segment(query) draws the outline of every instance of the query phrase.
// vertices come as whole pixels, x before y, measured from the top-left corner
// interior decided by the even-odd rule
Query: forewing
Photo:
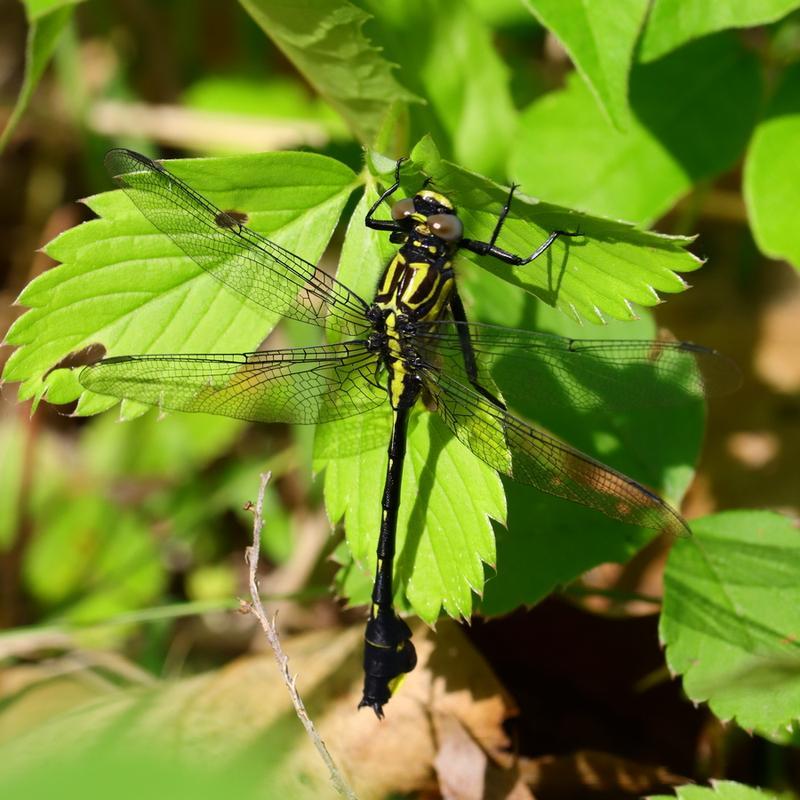
[[[237,214],[222,211],[158,163],[130,150],[114,149],[109,152],[105,161],[107,169],[147,219],[159,230],[165,234],[192,260],[222,283],[259,305],[285,316],[326,327],[352,336],[364,331],[366,303],[354,293],[315,266],[241,224]]]
[[[500,472],[522,483],[533,486],[541,491],[587,506],[625,523],[665,531],[677,536],[688,535],[688,528],[680,515],[656,495],[635,481],[562,442],[505,411],[466,386],[442,373],[426,369],[425,383],[438,411],[454,435],[477,456]]]
[[[672,341],[571,339],[549,334],[480,324],[444,322],[434,324],[420,337],[426,360],[463,381],[466,377],[460,334],[469,334],[478,367],[478,380],[483,384],[496,384],[513,404],[513,395],[538,404],[563,403],[582,409],[602,407],[620,409],[677,404],[734,391],[741,376],[734,362],[717,352],[691,343]]]
[[[378,360],[361,342],[345,342],[340,344],[239,354],[151,355],[112,357],[80,370],[79,381],[85,388],[97,393],[137,401],[167,410],[209,413],[258,422],[316,423],[339,419],[364,412],[386,400],[386,390],[374,383]]]

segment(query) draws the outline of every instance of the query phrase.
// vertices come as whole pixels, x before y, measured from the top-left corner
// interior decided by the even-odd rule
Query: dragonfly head
[[[412,198],[405,198],[395,203],[392,208],[392,217],[398,222],[407,224],[410,232],[412,228],[420,235],[433,235],[448,243],[457,243],[463,236],[463,226],[451,201],[440,193],[427,189],[423,189]]]

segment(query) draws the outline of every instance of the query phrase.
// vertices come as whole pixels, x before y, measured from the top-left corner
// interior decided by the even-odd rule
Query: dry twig
[[[262,473],[257,500],[254,508],[253,543],[246,551],[246,558],[249,568],[249,585],[251,597],[248,610],[256,616],[259,621],[277,661],[282,678],[287,688],[297,715],[317,751],[328,769],[331,781],[338,793],[349,800],[357,800],[355,794],[337,767],[326,746],[308,715],[296,686],[296,677],[289,673],[288,658],[282,649],[278,635],[274,616],[270,619],[267,615],[260,599],[258,586],[257,573],[260,551],[260,541],[263,524],[263,508],[265,491],[271,477],[271,472]]]

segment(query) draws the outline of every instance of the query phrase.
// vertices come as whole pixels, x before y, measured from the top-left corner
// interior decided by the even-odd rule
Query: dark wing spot
[[[215,224],[221,228],[235,228],[247,224],[249,217],[246,213],[234,210],[224,210],[215,215]]]
[[[52,372],[58,369],[65,369],[92,365],[103,359],[106,353],[106,348],[100,343],[92,343],[81,349],[70,353],[49,369],[43,376],[45,378]]]

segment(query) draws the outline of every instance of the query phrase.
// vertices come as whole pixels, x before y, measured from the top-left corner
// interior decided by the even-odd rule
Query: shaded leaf
[[[686,779],[676,775],[665,767],[640,762],[610,753],[588,750],[582,750],[568,755],[552,755],[523,759],[521,766],[521,775],[536,794],[562,798],[619,797],[639,797],[642,793],[684,783]]]
[[[123,510],[97,494],[70,495],[62,490],[60,495],[50,497],[49,511],[55,506],[60,512],[37,515],[37,537],[26,550],[23,570],[27,589],[43,606],[58,608],[60,615],[74,621],[95,620],[140,607],[154,600],[163,589],[165,580],[159,550],[145,520],[133,513]]]
[[[481,611],[490,615],[507,613],[520,605],[537,603],[555,588],[571,581],[590,568],[605,562],[624,562],[656,533],[623,525],[583,507],[529,489],[507,480],[504,484],[508,503],[508,531],[497,529],[497,578],[488,581]],[[693,467],[702,446],[705,414],[702,403],[692,402],[667,408],[641,405],[624,412],[582,411],[573,407],[567,399],[560,403],[523,405],[519,411],[575,446],[658,491],[677,508],[693,476]],[[580,336],[586,333],[555,311],[538,304],[535,308],[537,329],[566,336]],[[634,323],[615,323],[591,332],[605,338],[652,338],[656,331],[651,318]],[[631,383],[643,396],[664,390],[645,372],[630,374]],[[563,391],[556,376],[550,392]]]
[[[84,429],[80,444],[80,450],[87,466],[95,475],[111,480],[122,477],[145,476],[179,481],[229,451],[244,428],[242,421],[216,416],[175,413],[170,415],[168,423],[154,410],[125,425],[120,425],[113,415],[102,416]]]
[[[21,514],[20,500],[24,484],[25,449],[31,444],[26,443],[26,432],[19,415],[8,415],[0,419],[0,450],[3,454],[4,464],[3,479],[0,483],[0,552],[6,551],[13,543],[17,535]]]

